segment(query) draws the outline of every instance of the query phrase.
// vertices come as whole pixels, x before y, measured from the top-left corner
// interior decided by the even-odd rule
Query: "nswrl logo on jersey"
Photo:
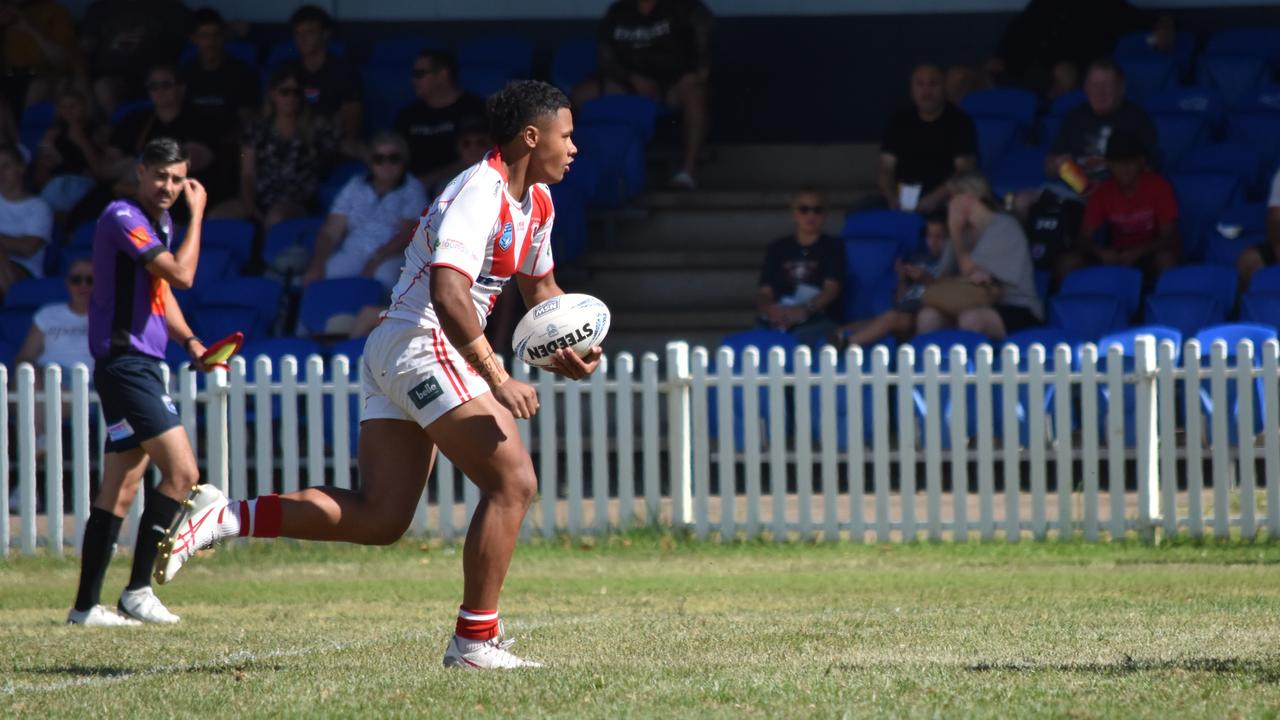
[[[506,251],[511,247],[513,240],[513,226],[511,222],[506,222],[503,226],[501,236],[498,243],[501,250]]]

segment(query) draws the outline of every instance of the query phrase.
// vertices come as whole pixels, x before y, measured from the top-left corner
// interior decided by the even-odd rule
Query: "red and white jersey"
[[[459,271],[472,280],[471,294],[482,328],[503,289],[517,273],[531,277],[543,277],[554,268],[550,238],[554,217],[551,195],[545,184],[530,185],[523,203],[509,195],[506,169],[496,148],[480,162],[459,174],[425,210],[406,252],[400,278],[392,292],[390,306],[383,316],[405,320],[431,329],[440,327],[430,296],[430,268],[441,265]]]

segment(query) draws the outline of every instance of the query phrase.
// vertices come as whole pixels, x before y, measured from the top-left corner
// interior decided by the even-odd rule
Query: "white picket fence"
[[[1033,346],[1025,359],[1007,345],[998,361],[986,345],[966,359],[964,347],[951,348],[947,372],[937,347],[926,348],[918,372],[912,348],[899,347],[894,365],[886,348],[821,353],[746,350],[741,356],[671,343],[665,357],[614,355],[586,382],[568,382],[517,363],[514,376],[534,383],[543,402],[536,418],[519,423],[522,438],[535,457],[542,490],[525,523],[524,534],[587,536],[643,524],[688,528],[698,537],[900,541],[1082,537],[1091,542],[1134,534],[1148,540],[1176,534],[1254,537],[1280,537],[1280,345],[1241,343],[1232,362],[1221,341],[1203,358],[1199,344],[1190,340],[1175,363],[1175,346],[1141,337],[1127,370],[1118,345],[1102,359],[1094,346],[1056,348],[1049,366],[1044,348]],[[166,376],[207,481],[240,498],[322,484],[351,488],[356,475],[352,443],[360,380],[345,356],[304,360],[258,358],[249,377],[241,359],[199,381],[188,367]],[[65,391],[60,367],[46,367],[40,391],[31,365],[21,365],[11,392],[8,368],[0,366],[0,512],[0,553],[77,550],[106,433],[86,367],[74,366]],[[413,531],[453,540],[463,534],[479,493],[441,455],[413,523]],[[1216,408],[1225,408],[1235,394],[1239,413],[1204,412],[1201,386]],[[47,509],[65,507],[64,487],[71,500],[68,513],[38,514],[40,484]],[[1130,396],[1132,444],[1126,445],[1125,402],[1103,402]],[[121,537],[128,543],[141,508],[141,493]],[[38,453],[36,406],[43,407],[43,454]],[[1261,432],[1255,432],[1255,401],[1263,411]],[[1243,443],[1228,442],[1231,421]],[[16,513],[10,513],[10,489],[16,487]]]

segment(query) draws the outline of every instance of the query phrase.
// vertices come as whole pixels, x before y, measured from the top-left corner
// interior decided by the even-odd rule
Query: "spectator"
[[[1265,229],[1265,241],[1243,251],[1238,260],[1238,269],[1240,280],[1240,292],[1247,291],[1253,274],[1264,267],[1277,264],[1280,260],[1280,169],[1278,169],[1271,183]]]
[[[467,168],[480,162],[493,144],[490,137],[487,118],[483,116],[473,116],[462,119],[455,130],[455,151],[457,160],[438,174],[434,183],[426,187],[429,198],[434,198],[442,192],[452,178]]]
[[[457,84],[457,67],[455,59],[447,53],[429,49],[421,52],[415,60],[413,68],[413,88],[417,99],[399,111],[393,127],[408,142],[409,154],[408,170],[427,188],[450,178],[444,176],[455,170],[459,156],[457,148],[457,132],[459,123],[470,118],[485,118],[484,100],[459,88]]]
[[[11,80],[20,79],[26,81],[24,91],[21,96],[9,98],[16,104],[26,106],[49,99],[58,83],[79,76],[83,71],[78,39],[71,16],[65,7],[55,0],[8,0],[0,5],[0,27],[4,28],[3,39],[4,76]]]
[[[922,63],[913,70],[911,78],[912,107],[903,109],[891,118],[882,143],[877,184],[889,208],[930,213],[943,206],[947,198],[947,180],[955,175],[972,169],[976,164],[977,142],[974,124],[964,112],[947,101],[944,92],[942,70],[934,64]]]
[[[1092,184],[1107,177],[1107,164],[1104,156],[1108,139],[1117,132],[1131,132],[1141,142],[1149,167],[1158,167],[1159,149],[1155,129],[1147,113],[1138,105],[1125,98],[1125,85],[1123,73],[1112,60],[1097,60],[1090,65],[1085,80],[1085,93],[1088,101],[1067,112],[1046,161],[1045,172],[1051,179],[1058,180],[1064,163],[1074,160]]]
[[[757,305],[760,327],[788,331],[800,342],[815,348],[826,342],[842,319],[840,300],[845,272],[845,259],[843,242],[822,232],[825,214],[822,196],[813,191],[806,190],[794,194],[791,207],[795,229],[793,234],[773,241],[768,247],[760,275]]]
[[[343,58],[333,55],[328,47],[335,24],[330,15],[316,5],[304,5],[296,10],[290,18],[290,25],[300,58],[292,64],[296,71],[303,98],[315,113],[330,120],[341,132],[344,153],[354,157],[360,155],[360,139],[363,113],[361,87],[354,67]]]
[[[112,176],[132,178],[138,155],[148,142],[156,138],[167,137],[178,141],[191,157],[190,167],[194,175],[201,176],[214,162],[213,148],[217,144],[213,129],[202,116],[186,104],[185,86],[173,65],[158,65],[147,73],[146,88],[153,106],[135,111],[125,116],[113,129],[110,136],[108,156],[115,171]]]
[[[207,122],[218,130],[221,138],[230,140],[233,147],[242,130],[252,122],[261,103],[260,81],[257,71],[237,58],[226,53],[226,45],[228,30],[223,18],[215,9],[207,7],[193,12],[191,41],[196,50],[195,58],[181,68],[181,77],[186,89],[187,100],[191,107],[207,118]]]
[[[157,65],[176,62],[185,42],[189,26],[189,11],[179,0],[96,0],[87,7],[81,23],[82,38],[90,60],[89,65],[96,101],[109,117],[121,102],[143,95],[146,71]]]
[[[604,94],[636,93],[683,110],[684,151],[681,168],[670,180],[670,186],[682,189],[696,188],[697,163],[709,126],[710,39],[713,16],[701,0],[616,0],[606,12],[599,33],[598,77],[574,88],[574,103],[578,105]]]
[[[51,241],[53,220],[50,208],[43,200],[28,193],[24,183],[26,164],[19,150],[14,145],[0,145],[0,294],[6,293],[16,281],[43,275],[43,263],[46,246]]]
[[[421,183],[407,171],[408,149],[404,138],[392,132],[384,132],[374,137],[367,175],[352,177],[338,194],[318,235],[311,263],[303,278],[304,284],[325,278],[362,276],[376,278],[390,290],[399,278],[404,251],[427,202]]]
[[[1009,334],[1042,323],[1043,308],[1037,292],[1027,240],[1016,218],[998,211],[988,183],[979,173],[963,173],[950,181],[950,199],[948,207],[948,227],[959,276],[985,290],[985,300],[951,312],[941,310],[926,294],[921,298],[924,305],[917,317],[917,332],[931,332],[952,325],[988,336],[994,341],[1001,340]]]
[[[1118,39],[1124,33],[1153,27],[1152,43],[1159,49],[1171,50],[1176,39],[1172,18],[1140,10],[1125,0],[1030,0],[1022,12],[1011,20],[1002,37],[996,55],[988,64],[988,69],[996,82],[1021,86],[1051,98],[1075,89],[1081,68],[1100,57],[1112,54]]]
[[[1180,240],[1177,227],[1178,211],[1175,194],[1170,182],[1147,168],[1144,145],[1133,134],[1121,131],[1111,135],[1107,143],[1106,160],[1110,177],[1098,184],[1089,197],[1078,243],[1084,260],[1111,265],[1133,266],[1142,270],[1149,286],[1160,273],[1177,264],[1180,251]],[[1095,243],[1096,234],[1105,227],[1109,240],[1104,248]]]
[[[32,326],[21,348],[15,358],[15,363],[30,362],[40,369],[54,363],[64,368],[64,380],[69,380],[69,370],[76,362],[92,368],[93,362],[88,343],[88,313],[93,284],[93,269],[91,259],[86,257],[72,261],[66,277],[69,298],[67,302],[47,304],[35,313]],[[42,379],[42,373],[37,373],[37,383]]]
[[[307,215],[313,210],[316,190],[337,154],[340,139],[336,127],[302,100],[299,77],[295,66],[285,65],[276,70],[269,80],[265,117],[251,126],[244,140],[240,156],[240,199],[221,212],[221,216],[250,217],[267,226],[285,219]]]
[[[898,278],[897,305],[872,319],[851,323],[840,328],[837,337],[840,346],[870,346],[890,334],[900,341],[908,340],[914,333],[916,315],[922,307],[920,299],[928,286],[936,280],[954,272],[954,255],[947,237],[947,219],[944,213],[928,216],[924,229],[925,251],[907,262],[895,261],[895,268]]]
[[[59,91],[54,105],[55,115],[54,121],[43,137],[38,150],[35,172],[36,185],[42,188],[41,196],[56,213],[66,213],[92,189],[102,170],[108,129],[92,117],[89,99],[86,94],[70,83]]]

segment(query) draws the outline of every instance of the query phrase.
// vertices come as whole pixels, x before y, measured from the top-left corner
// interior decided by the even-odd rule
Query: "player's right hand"
[[[539,408],[537,390],[532,386],[509,377],[508,379],[492,390],[494,397],[518,419],[527,419],[532,417]]]
[[[183,196],[192,214],[203,214],[207,203],[207,192],[202,184],[197,180],[193,178],[188,178],[184,181],[183,188]]]

